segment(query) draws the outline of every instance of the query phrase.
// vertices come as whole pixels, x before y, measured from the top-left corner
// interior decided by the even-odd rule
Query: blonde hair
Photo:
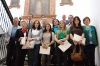
[[[63,28],[64,31],[63,32],[66,37],[67,33],[66,29],[67,31],[66,24],[62,19],[59,23],[59,30],[58,28],[56,35],[58,39],[58,37],[59,35],[62,30],[62,26],[61,28],[60,23],[63,22],[64,24],[64,30]]]
[[[24,22],[24,24],[25,22],[27,26],[27,22],[25,20],[21,20],[20,25]]]

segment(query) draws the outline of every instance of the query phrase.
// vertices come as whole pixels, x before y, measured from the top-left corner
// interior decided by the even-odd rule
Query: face
[[[90,22],[89,19],[85,19],[84,23],[85,25],[89,25]]]
[[[29,15],[28,18],[30,20],[32,20],[32,15]]]
[[[37,20],[35,23],[35,27],[38,28],[39,24],[39,22]]]
[[[66,20],[66,15],[63,15],[62,18],[64,20]]]
[[[18,19],[14,19],[13,21],[13,25],[17,26],[18,24]]]
[[[47,21],[45,19],[42,21],[42,25],[45,26]]]
[[[22,22],[21,24],[22,28],[26,28],[27,25],[26,22]]]
[[[73,22],[73,18],[74,17],[70,16],[69,15],[68,20],[71,24]]]
[[[50,25],[46,25],[46,30],[49,31],[50,29]]]
[[[79,24],[79,22],[78,18],[75,18],[75,19],[74,23],[77,24]]]
[[[54,24],[55,26],[58,25],[59,22],[56,20],[54,20]]]
[[[59,25],[61,28],[64,28],[64,22],[61,21]]]

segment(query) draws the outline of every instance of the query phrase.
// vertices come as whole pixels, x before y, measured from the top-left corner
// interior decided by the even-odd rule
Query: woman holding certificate
[[[73,20],[73,26],[71,26],[70,31],[70,38],[72,39],[73,43],[73,44],[74,49],[76,46],[76,51],[74,52],[79,52],[81,46],[83,52],[84,48],[83,44],[82,46],[82,41],[84,38],[84,34],[83,27],[81,25],[81,21],[79,17],[77,16],[75,16]],[[84,60],[80,61],[76,61],[72,59],[73,60],[73,64],[76,66],[84,66],[83,61]],[[81,38],[79,39],[79,38],[75,38],[75,35],[81,36]],[[80,40],[76,40],[78,39]]]
[[[54,40],[54,34],[51,30],[51,25],[50,24],[46,24],[43,34],[43,36],[41,42],[42,46],[44,49],[48,49],[48,47],[49,47],[53,44]],[[50,55],[42,54],[42,66],[51,66],[50,60],[51,56]]]
[[[58,66],[62,66],[63,63],[63,66],[68,66],[67,59],[67,49],[64,53],[58,46],[60,45],[63,45],[65,43],[63,42],[69,39],[69,32],[66,28],[66,25],[64,21],[60,21],[59,24],[59,28],[56,32],[55,37],[55,41],[57,42],[57,50],[56,48],[57,54],[57,64]]]
[[[83,26],[86,40],[85,51],[85,53],[87,57],[86,66],[95,66],[95,48],[98,44],[97,34],[96,29],[94,26],[88,24],[90,24],[90,18],[89,17],[85,17],[83,20],[83,24],[84,22],[85,26]]]
[[[22,28],[21,29],[17,29],[15,36],[16,44],[16,55],[15,66],[24,66],[25,55],[26,55],[27,50],[26,49],[22,49],[23,44],[21,44],[21,42],[23,39],[24,38],[26,39],[23,41],[25,44],[26,40],[27,36],[28,36],[28,32],[26,28],[27,24],[26,21],[21,21],[21,24]]]

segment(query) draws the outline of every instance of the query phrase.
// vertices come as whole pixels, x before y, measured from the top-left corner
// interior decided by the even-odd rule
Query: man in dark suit
[[[27,26],[28,32],[31,28],[32,30],[33,20],[32,22],[33,15],[31,13],[28,17]]]

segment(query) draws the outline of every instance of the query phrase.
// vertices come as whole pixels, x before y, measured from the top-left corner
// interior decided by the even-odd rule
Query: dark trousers
[[[38,66],[41,66],[41,54],[39,54],[38,61]]]
[[[56,51],[57,53],[57,64],[58,66],[62,66],[63,63],[63,66],[68,66],[67,59],[67,51],[63,52],[57,47]]]
[[[85,62],[86,66],[95,66],[95,45],[91,44],[93,45],[86,45],[85,48],[85,54],[87,58],[87,60]]]
[[[33,49],[29,49],[28,52],[28,66],[38,66],[38,60],[39,54],[40,44],[36,44]]]
[[[67,51],[68,55],[68,66],[73,66],[73,62],[71,58],[72,49],[70,47]]]
[[[15,42],[14,38],[10,38],[10,41],[8,45],[7,46],[7,57],[6,62],[7,66],[15,66],[15,58],[16,60],[15,56],[16,58],[16,54],[15,50],[16,52]]]
[[[15,66],[24,66],[25,57],[27,52],[27,50],[25,49],[20,49],[22,48],[21,44],[20,46],[16,46],[16,57]]]

